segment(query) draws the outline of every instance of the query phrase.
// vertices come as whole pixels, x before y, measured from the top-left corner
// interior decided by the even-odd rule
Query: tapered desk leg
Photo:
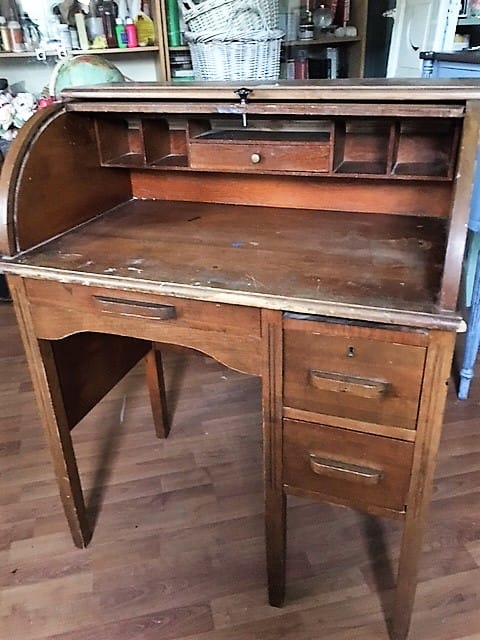
[[[88,520],[74,451],[52,349],[49,341],[36,339],[27,301],[24,294],[23,285],[17,278],[8,278],[20,331],[22,338],[37,403],[48,446],[53,460],[55,474],[63,506],[75,545],[81,548],[86,547],[91,538],[92,532]]]
[[[154,423],[156,434],[158,438],[166,438],[170,431],[170,422],[167,409],[165,386],[162,357],[161,352],[152,345],[152,349],[148,353],[145,358],[146,372],[146,379],[149,392]]]
[[[477,256],[469,319],[465,341],[464,353],[460,373],[460,378],[458,395],[459,399],[467,399],[469,394],[470,385],[474,375],[474,368],[480,344],[480,251]]]
[[[426,524],[435,469],[435,462],[440,441],[447,390],[456,335],[452,332],[432,331],[430,333],[430,342],[425,363],[423,389],[420,405],[412,468],[412,472],[402,538],[394,609],[391,627],[391,640],[406,640],[409,630],[416,592],[418,568],[421,552],[423,535]]]
[[[285,594],[286,556],[286,496],[281,492],[267,489],[265,504],[266,511],[265,515],[266,519],[266,545],[269,601],[270,605],[280,607],[283,605]]]
[[[391,640],[406,640],[409,631],[416,592],[418,564],[421,552],[422,537],[422,533],[414,517],[409,518],[407,514],[403,532],[394,608],[391,629]]]
[[[272,606],[282,606],[285,592],[286,548],[286,500],[282,486],[282,392],[283,376],[282,315],[279,311],[262,310],[263,367],[262,376],[263,437],[264,445],[264,481],[265,503],[265,530],[269,601]]]

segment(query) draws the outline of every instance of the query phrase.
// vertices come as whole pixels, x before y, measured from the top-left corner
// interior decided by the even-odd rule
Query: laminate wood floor
[[[136,367],[74,430],[74,439],[90,514],[95,523],[93,540],[85,551],[74,548],[66,525],[35,408],[30,382],[10,303],[0,303],[0,640],[388,640],[385,619],[391,609],[394,572],[400,536],[400,525],[341,508],[289,499],[288,589],[285,608],[278,610],[267,605],[264,551],[259,380],[234,372],[199,354],[172,349],[166,352],[168,398],[174,413],[172,432],[167,442],[155,438],[141,364]],[[480,380],[479,376],[468,401],[458,401],[451,387],[435,483],[434,495],[425,542],[410,640],[480,640]]]

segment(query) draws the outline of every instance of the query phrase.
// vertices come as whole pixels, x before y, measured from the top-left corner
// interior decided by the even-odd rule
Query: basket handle
[[[267,31],[269,29],[264,13],[260,9],[257,3],[250,0],[247,0],[236,7],[232,12],[229,18],[226,28],[226,32],[229,36],[236,32],[232,30],[232,26],[238,14],[241,13],[251,11],[255,13],[259,16],[263,30]]]
[[[198,5],[196,4],[191,0],[178,0],[178,4],[181,11],[184,13],[192,10],[198,8]]]

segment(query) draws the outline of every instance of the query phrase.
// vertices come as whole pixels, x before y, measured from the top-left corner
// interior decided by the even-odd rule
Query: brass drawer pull
[[[175,306],[150,302],[126,300],[112,297],[100,296],[93,296],[96,303],[100,306],[102,311],[114,313],[118,313],[123,315],[163,320],[175,319],[177,316]]]
[[[335,479],[345,480],[366,485],[375,485],[379,483],[383,476],[383,471],[378,469],[373,469],[349,463],[316,456],[315,454],[310,453],[310,466],[313,472],[319,475]]]
[[[258,153],[252,153],[250,158],[252,163],[255,164],[257,164],[261,162],[261,155]]]
[[[384,381],[335,373],[316,370],[310,370],[309,380],[311,385],[318,389],[325,391],[338,392],[343,392],[365,398],[379,398],[386,395],[390,387],[390,383]]]

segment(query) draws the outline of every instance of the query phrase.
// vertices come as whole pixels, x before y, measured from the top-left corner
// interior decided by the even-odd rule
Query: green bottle
[[[117,45],[120,48],[127,48],[128,43],[127,42],[127,36],[125,26],[121,18],[116,18],[116,24],[115,29]]]
[[[177,0],[166,0],[167,26],[168,42],[169,46],[174,47],[181,46],[182,42],[180,28],[180,24],[178,6]]]

